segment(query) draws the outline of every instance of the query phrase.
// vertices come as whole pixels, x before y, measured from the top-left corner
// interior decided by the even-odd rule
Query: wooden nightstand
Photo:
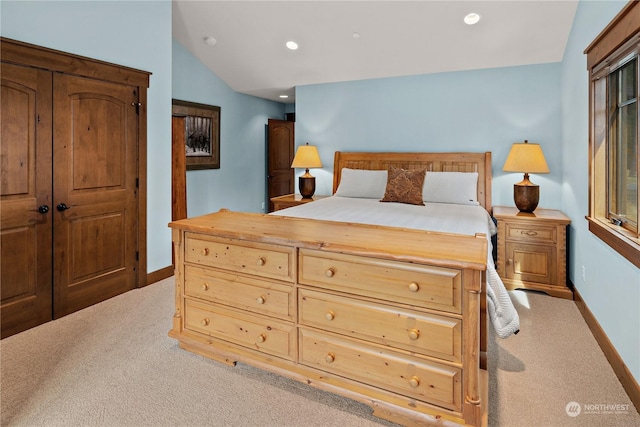
[[[550,295],[562,298],[573,299],[573,291],[567,287],[566,272],[566,228],[570,222],[569,218],[560,211],[548,209],[537,209],[532,213],[524,213],[513,207],[494,207],[493,215],[497,220],[498,229],[497,234],[497,270],[507,289],[528,289],[542,291]]]
[[[274,197],[270,199],[274,206],[274,211],[276,211],[287,208],[292,207],[311,202],[324,198],[329,196],[321,196],[315,195],[309,199],[302,198],[301,194],[290,194],[286,195]]]

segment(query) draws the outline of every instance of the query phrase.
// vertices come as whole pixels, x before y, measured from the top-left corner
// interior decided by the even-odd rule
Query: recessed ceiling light
[[[476,13],[468,13],[464,18],[464,22],[468,25],[473,25],[480,21],[480,15]]]
[[[298,48],[298,44],[296,42],[292,41],[288,41],[287,43],[286,41],[286,47],[290,49],[291,50],[297,50]]]
[[[352,35],[354,39],[356,39],[360,38],[360,34],[358,32],[354,32]]]
[[[279,95],[279,98],[286,99],[288,98],[288,95]]]
[[[217,42],[217,41],[214,37],[208,36],[204,38],[204,42],[208,45],[210,46],[214,46]]]

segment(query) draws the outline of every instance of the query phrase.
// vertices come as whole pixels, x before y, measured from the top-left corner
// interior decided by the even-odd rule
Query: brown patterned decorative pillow
[[[426,170],[406,170],[390,166],[388,171],[387,184],[384,197],[380,202],[394,202],[418,205],[424,205],[422,193]]]

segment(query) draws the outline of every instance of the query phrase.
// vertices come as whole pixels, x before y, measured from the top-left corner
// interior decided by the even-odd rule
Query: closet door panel
[[[54,75],[54,178],[55,210],[54,251],[56,262],[54,266],[54,316],[59,317],[137,287],[138,215],[137,164],[138,141],[137,88],[129,86],[64,75]]]
[[[31,68],[2,63],[0,67],[1,89],[0,100],[1,104],[0,183],[0,299],[0,328],[2,338],[9,336],[50,320],[52,315],[52,237],[52,205],[50,196],[52,187],[51,158],[51,109],[52,77],[51,73]]]

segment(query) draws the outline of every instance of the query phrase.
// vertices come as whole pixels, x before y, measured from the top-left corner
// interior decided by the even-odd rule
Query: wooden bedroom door
[[[273,211],[273,205],[270,199],[277,196],[294,193],[294,172],[291,166],[294,154],[294,122],[288,121],[269,119],[268,124],[267,151],[267,170],[268,208],[269,213]]]
[[[138,250],[138,200],[137,183],[138,121],[137,110],[138,96],[136,87],[60,74],[54,77],[54,236],[54,318],[60,317],[132,289],[137,286]]]
[[[52,183],[51,163],[52,151],[51,139],[52,119],[51,101],[52,93],[52,73],[37,69],[2,63],[0,67],[1,82],[0,147],[1,170],[0,197],[0,321],[2,338],[51,320],[52,316],[52,203],[51,197]]]

